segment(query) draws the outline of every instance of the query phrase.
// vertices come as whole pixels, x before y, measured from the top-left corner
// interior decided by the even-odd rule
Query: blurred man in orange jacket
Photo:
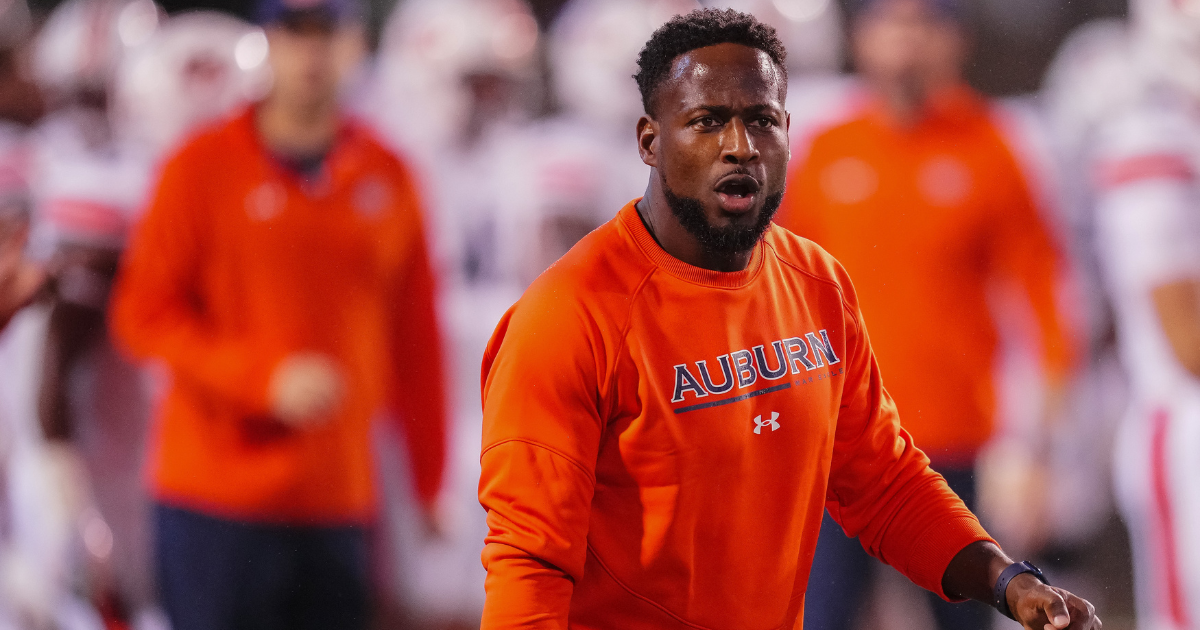
[[[135,355],[162,360],[172,375],[149,454],[152,490],[157,500],[157,548],[163,601],[175,630],[233,628],[363,628],[367,622],[366,526],[375,512],[368,427],[385,404],[405,423],[418,496],[430,511],[441,484],[444,450],[442,372],[433,291],[417,194],[406,168],[360,125],[338,113],[338,86],[360,39],[355,7],[346,0],[266,1],[258,8],[267,31],[274,84],[266,99],[227,122],[197,136],[166,162],[149,211],[134,237],[117,286],[112,318],[115,332]]]
[[[903,425],[957,492],[973,508],[975,492],[974,466],[977,453],[993,433],[994,398],[993,385],[997,335],[986,298],[990,283],[997,278],[1016,282],[1028,296],[1040,329],[1046,375],[1052,386],[1065,379],[1071,353],[1055,302],[1055,286],[1061,272],[1060,258],[990,105],[963,83],[961,72],[965,54],[962,7],[954,0],[865,0],[855,21],[854,48],[858,68],[874,94],[874,102],[855,118],[820,134],[792,174],[779,219],[780,224],[820,244],[841,261],[855,280],[881,368],[902,415]],[[846,628],[869,571],[868,559],[827,516],[818,550],[812,593],[806,621],[810,629]],[[983,607],[953,606],[937,601],[934,612],[942,628],[986,628],[988,612]]]

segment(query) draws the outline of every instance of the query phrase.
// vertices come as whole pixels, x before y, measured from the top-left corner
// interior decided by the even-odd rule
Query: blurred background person
[[[387,406],[404,427],[416,490],[428,532],[439,530],[437,508],[445,450],[441,360],[432,275],[427,257],[419,197],[407,169],[375,140],[371,132],[342,113],[337,100],[344,80],[362,53],[359,8],[350,1],[290,2],[268,0],[258,4],[258,18],[266,28],[272,83],[265,99],[190,140],[164,164],[147,214],[137,230],[117,285],[112,322],[115,332],[135,355],[164,363],[171,383],[160,409],[150,453],[159,585],[164,606],[174,628],[285,627],[367,627],[372,596],[367,530],[376,512],[370,441],[371,423]]]
[[[106,435],[115,426],[142,427],[145,401],[137,372],[105,349],[104,306],[126,224],[138,202],[144,179],[140,169],[119,155],[105,113],[108,84],[124,50],[137,44],[157,26],[158,8],[150,2],[79,1],[62,4],[41,28],[32,46],[31,69],[48,109],[31,133],[28,169],[32,214],[30,242],[26,252],[49,272],[49,283],[40,303],[14,332],[7,367],[21,372],[9,393],[10,426],[21,426],[13,434],[25,436],[10,462],[11,477],[27,494],[16,504],[39,570],[25,577],[53,603],[53,622],[86,628],[112,620],[130,621],[133,613],[147,611],[153,603],[142,514],[125,510],[120,499],[142,497],[135,458],[126,457],[140,448],[140,432],[117,432],[111,443],[90,442],[81,451],[65,429],[69,419],[86,416],[81,435]],[[96,489],[101,490],[106,511],[120,522],[119,551],[127,554],[113,571],[113,530],[97,508]]]
[[[492,147],[487,157],[490,178],[483,183],[494,202],[494,260],[488,272],[497,280],[521,291],[587,233],[612,218],[612,210],[643,194],[648,168],[636,157],[635,124],[642,111],[640,97],[631,78],[636,71],[636,56],[646,38],[666,20],[700,6],[688,0],[573,0],[565,4],[550,27],[546,40],[551,84],[558,110],[552,115],[524,124]]]
[[[0,141],[3,145],[3,162],[0,166],[0,331],[4,330],[10,319],[33,298],[44,278],[41,268],[25,258],[25,250],[28,239],[30,219],[30,204],[26,179],[28,172],[28,154],[24,130],[14,125],[0,123]]]
[[[0,6],[0,119],[21,125],[30,125],[42,115],[44,104],[40,93],[32,80],[29,64],[29,44],[34,31],[34,21],[26,0],[9,0]]]
[[[856,277],[865,316],[871,319],[881,368],[890,378],[889,390],[905,416],[904,424],[956,492],[973,508],[977,494],[976,457],[993,433],[995,408],[994,377],[998,334],[989,308],[988,289],[998,281],[1018,285],[1033,310],[1040,335],[1048,398],[1055,400],[1069,375],[1072,350],[1064,320],[1056,305],[1056,282],[1064,271],[1063,260],[1040,214],[1032,191],[995,119],[993,108],[962,81],[962,68],[967,52],[963,6],[951,0],[866,0],[856,10],[853,27],[855,66],[871,92],[871,103],[857,117],[817,135],[805,160],[794,170],[778,223],[824,246]],[[849,628],[874,565],[855,541],[847,539],[827,515],[818,546],[806,609],[806,628]],[[983,606],[930,600],[940,628],[988,628],[992,614]]]
[[[38,388],[38,420],[48,448],[63,465],[58,481],[71,520],[77,523],[84,591],[103,618],[128,623],[136,616],[152,614],[154,599],[144,494],[140,480],[140,457],[149,400],[138,370],[119,356],[109,342],[105,322],[109,292],[127,231],[141,202],[147,179],[146,168],[123,150],[107,115],[113,79],[126,50],[143,43],[156,30],[161,13],[152,2],[73,0],[59,6],[39,33],[34,52],[35,75],[50,108],[35,130],[33,176],[35,215],[32,251],[50,270],[45,337]]]
[[[109,291],[128,232],[141,208],[155,162],[189,130],[245,101],[264,79],[266,44],[262,31],[224,14],[194,13],[163,20],[159,9],[150,3],[93,2],[64,3],[52,17],[39,42],[46,88],[58,108],[39,128],[37,245],[45,249],[55,273],[46,349],[42,356],[39,410],[42,428],[52,447],[79,461],[74,468],[87,477],[77,484],[87,488],[83,519],[85,549],[94,561],[88,587],[100,611],[114,622],[161,625],[152,573],[149,501],[141,481],[151,393],[140,372],[116,351],[106,332]],[[109,36],[92,38],[105,45],[114,31],[122,44],[103,52],[91,49],[75,50],[78,36],[97,30]],[[78,54],[74,76],[65,62],[55,58]],[[245,49],[247,40],[262,52],[257,58]],[[103,64],[103,68],[89,70],[83,59]],[[56,63],[64,67],[58,75],[47,71]]]
[[[28,183],[30,152],[26,130],[12,123],[0,123],[0,280],[5,307],[0,314],[0,418],[0,612],[0,627],[42,629],[56,625],[74,628],[94,628],[99,623],[95,615],[87,616],[87,605],[74,596],[69,586],[72,572],[67,544],[71,539],[73,525],[60,502],[52,499],[62,496],[55,486],[56,463],[46,449],[36,419],[34,392],[36,388],[36,361],[44,335],[44,310],[36,307],[19,310],[34,298],[44,278],[41,268],[24,257],[32,204]],[[85,619],[72,618],[83,610]]]
[[[3,162],[0,166],[0,192],[3,208],[0,212],[0,332],[4,329],[11,317],[27,304],[41,284],[42,276],[38,267],[27,260],[24,254],[28,236],[30,217],[27,180],[29,159],[26,138],[26,127],[41,115],[41,96],[28,73],[27,53],[34,26],[28,5],[24,0],[10,0],[0,6],[0,140],[3,152]]]
[[[1114,474],[1117,497],[1128,525],[1133,552],[1138,628],[1194,628],[1200,618],[1200,554],[1193,537],[1200,525],[1196,501],[1200,472],[1193,450],[1200,432],[1200,216],[1197,212],[1200,160],[1200,4],[1165,0],[1135,0],[1128,26],[1109,23],[1090,25],[1071,50],[1075,63],[1059,71],[1052,95],[1065,158],[1075,161],[1080,212],[1090,217],[1093,253],[1114,317],[1119,354],[1129,380],[1131,397],[1114,446]]]
[[[529,4],[520,0],[406,0],[395,4],[382,29],[377,59],[360,109],[402,155],[409,156],[428,207],[428,233],[439,284],[439,314],[445,326],[449,405],[453,426],[447,477],[447,530],[435,541],[414,536],[412,497],[397,476],[384,474],[381,486],[385,508],[384,526],[391,548],[381,562],[388,567],[384,584],[407,609],[410,624],[477,624],[483,605],[483,570],[478,558],[487,526],[474,498],[479,476],[478,447],[482,426],[478,390],[480,357],[497,320],[520,293],[496,274],[497,189],[489,184],[502,167],[493,157],[536,115],[542,94],[537,65],[541,36]],[[384,470],[403,469],[402,462],[381,451],[379,460]],[[376,444],[385,445],[390,439],[385,433]]]
[[[445,272],[469,283],[495,276],[493,200],[484,191],[495,165],[490,160],[497,144],[502,144],[535,115],[540,89],[536,64],[540,33],[528,4],[519,0],[406,0],[397,4],[383,31],[371,97],[366,107],[370,119],[405,153],[411,154],[430,195],[437,255]]]

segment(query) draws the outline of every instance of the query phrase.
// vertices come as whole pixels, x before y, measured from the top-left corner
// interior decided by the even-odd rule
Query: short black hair
[[[654,94],[667,77],[676,58],[692,50],[723,43],[735,43],[758,49],[766,53],[778,67],[786,83],[786,51],[774,28],[757,20],[754,16],[731,9],[695,9],[686,15],[677,15],[657,29],[640,52],[638,58],[638,72],[633,76],[637,82],[645,111],[651,113]]]

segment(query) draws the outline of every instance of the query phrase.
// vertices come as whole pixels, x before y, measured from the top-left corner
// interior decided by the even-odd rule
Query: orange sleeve
[[[392,303],[394,346],[390,355],[394,358],[393,369],[392,399],[396,418],[400,421],[407,440],[417,496],[426,507],[430,506],[440,492],[444,474],[446,451],[446,388],[441,336],[436,307],[436,289],[419,212],[414,213],[411,252]],[[416,199],[416,193],[409,191],[409,199]]]
[[[848,340],[846,382],[836,430],[827,501],[828,511],[850,536],[857,536],[865,550],[898,570],[918,585],[949,600],[942,588],[942,578],[953,556],[973,542],[991,539],[974,516],[940,476],[930,468],[927,456],[915,446],[909,434],[901,428],[895,404],[884,388],[859,311],[851,312],[852,338]]]
[[[579,304],[567,296],[541,295],[531,289],[500,323],[485,356],[483,394],[484,406],[482,470],[478,496],[487,513],[488,532],[482,557],[487,573],[482,628],[566,628],[574,583],[581,578],[584,569],[591,504],[595,487],[595,466],[604,423],[600,395],[602,343]]]
[[[1072,365],[1076,352],[1065,318],[1059,306],[1058,291],[1067,271],[1059,248],[1041,215],[1028,185],[1015,159],[1007,159],[994,180],[1000,184],[996,197],[996,227],[992,230],[994,259],[999,272],[1017,281],[1027,296],[1041,335],[1043,364],[1049,379],[1054,381],[1066,376]]]
[[[273,369],[281,358],[257,346],[251,338],[215,331],[205,316],[206,306],[200,296],[199,285],[204,258],[213,255],[209,246],[213,241],[210,208],[205,204],[201,179],[203,156],[186,151],[166,163],[146,215],[138,225],[126,253],[116,283],[110,312],[112,333],[137,358],[156,358],[167,362],[175,381],[198,387],[240,408],[247,415],[262,415],[268,413],[268,384]]]

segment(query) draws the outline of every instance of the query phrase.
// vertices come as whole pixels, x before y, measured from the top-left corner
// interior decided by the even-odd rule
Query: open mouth
[[[744,212],[750,209],[753,204],[756,195],[760,189],[760,184],[754,177],[744,174],[733,174],[721,179],[714,189],[718,196],[724,209],[731,212]]]

